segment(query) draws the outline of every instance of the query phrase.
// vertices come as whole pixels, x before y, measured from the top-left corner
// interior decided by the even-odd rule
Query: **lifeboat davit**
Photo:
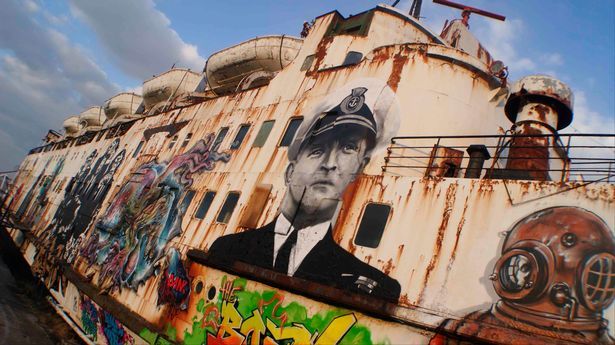
[[[104,125],[105,128],[121,123],[133,120],[142,116],[142,109],[143,97],[134,93],[121,93],[112,97],[105,102],[103,108],[107,119]]]
[[[289,36],[279,35],[258,37],[228,48],[213,54],[208,59],[204,70],[210,89],[218,95],[222,95],[267,84],[274,75],[293,61],[304,43],[302,39]]]
[[[98,106],[93,106],[80,113],[79,118],[82,128],[82,134],[88,132],[102,130],[102,126],[106,119],[106,116],[104,112],[102,107]]]
[[[146,113],[151,114],[164,110],[165,107],[170,104],[171,100],[187,93],[195,91],[201,82],[203,78],[201,74],[193,72],[187,69],[175,68],[147,80],[143,84],[143,101]]]
[[[65,131],[65,136],[68,137],[72,137],[77,136],[80,131],[82,128],[80,121],[79,116],[71,116],[66,119],[63,123],[63,127]]]

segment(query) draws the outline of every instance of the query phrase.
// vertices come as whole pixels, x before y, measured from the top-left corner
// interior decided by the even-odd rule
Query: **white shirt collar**
[[[286,236],[290,233],[293,228],[291,222],[287,220],[285,216],[284,215],[280,213],[276,221],[274,231],[277,234]]]
[[[291,251],[289,260],[288,275],[293,276],[296,271],[305,258],[320,241],[324,238],[328,231],[331,223],[329,220],[315,225],[306,227],[298,230],[297,238],[297,242]],[[275,264],[278,252],[284,243],[288,238],[291,232],[294,228],[289,220],[282,214],[280,214],[277,219],[274,229],[274,243],[273,264]]]

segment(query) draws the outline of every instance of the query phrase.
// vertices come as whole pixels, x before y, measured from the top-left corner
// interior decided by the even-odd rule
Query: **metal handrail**
[[[487,135],[452,135],[432,136],[426,135],[393,137],[387,151],[382,171],[405,169],[425,169],[425,176],[442,174],[447,168],[454,177],[459,177],[460,173],[468,169],[468,155],[466,149],[473,138],[477,140],[471,144],[483,145],[492,156],[479,173],[485,177],[508,176],[497,171],[511,172],[521,176],[520,172],[531,173],[546,173],[547,179],[552,179],[556,174],[559,181],[568,181],[572,177],[580,177],[585,181],[589,178],[610,181],[615,174],[615,145],[611,144],[610,138],[615,142],[615,134],[598,133],[594,134],[583,133],[575,134],[516,134],[508,132],[503,134]],[[513,140],[519,138],[547,138],[544,146],[539,143],[533,145],[525,141],[520,145],[515,145]],[[517,162],[521,163],[524,161],[528,162],[527,168],[520,169],[517,163],[512,165],[507,170],[506,165]],[[531,149],[539,149],[545,151],[545,156],[541,154]],[[595,139],[596,145],[582,141]],[[439,148],[453,150],[449,152],[438,151]],[[523,155],[518,155],[518,150],[524,150]],[[598,140],[607,141],[603,145]],[[561,139],[567,139],[565,145]],[[425,141],[431,142],[426,145]]]

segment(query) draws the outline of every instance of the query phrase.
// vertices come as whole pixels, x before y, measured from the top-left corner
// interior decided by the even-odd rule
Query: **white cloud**
[[[476,31],[477,36],[481,38],[481,42],[487,49],[495,59],[503,61],[508,66],[510,71],[514,73],[519,73],[530,72],[536,69],[536,64],[534,59],[522,56],[518,53],[517,48],[525,30],[525,23],[520,19],[510,19],[504,22],[493,20],[487,21],[487,25],[479,26]]]
[[[40,8],[38,4],[35,1],[31,0],[25,0],[24,3],[25,8],[30,12],[38,12],[38,11]]]
[[[609,168],[608,162],[598,160],[601,159],[607,159],[612,160],[615,156],[615,150],[607,147],[615,147],[615,138],[611,137],[573,137],[571,141],[570,158],[571,156],[573,164],[571,166],[573,170],[570,176],[575,179],[579,177],[579,174],[583,175],[582,179],[586,181],[595,180],[602,178],[607,178],[608,173],[603,172],[601,173],[584,171],[578,171],[578,169],[589,169],[604,170]],[[572,124],[560,132],[564,134],[588,134],[607,133],[611,134],[615,133],[615,122],[612,117],[605,116],[594,110],[588,100],[585,92],[581,90],[575,90],[575,94],[574,115]],[[583,157],[587,160],[582,161],[583,165],[575,164],[576,157]],[[598,158],[591,164],[586,158]],[[579,147],[580,146],[594,146],[593,148]]]
[[[151,0],[132,0],[82,1],[70,0],[71,12],[80,20],[88,25],[95,33],[103,46],[123,72],[129,75],[143,80],[167,70],[174,64],[190,68],[199,72],[203,67],[206,60],[198,54],[197,47],[183,41],[177,33],[170,27],[171,21],[155,7],[155,3]],[[111,21],[115,25],[109,25]]]
[[[4,3],[0,16],[2,27],[0,31],[0,49],[3,53],[0,57],[0,121],[3,131],[0,135],[0,167],[14,167],[28,150],[38,144],[49,128],[57,129],[61,127],[63,119],[69,115],[80,112],[87,106],[101,103],[105,99],[117,92],[118,87],[109,81],[102,69],[79,47],[74,44],[60,32],[41,26],[31,15],[32,5],[11,0]]]
[[[564,64],[564,61],[562,56],[558,53],[545,53],[547,54],[542,54],[540,57],[540,61],[546,65],[553,66],[560,66]]]
[[[45,19],[51,24],[55,26],[60,26],[66,24],[69,20],[68,16],[64,15],[61,15],[57,16],[48,11],[44,11],[43,15],[44,15]]]
[[[575,97],[574,112],[574,117],[571,126],[563,131],[570,133],[615,133],[615,121],[611,118],[607,117],[592,109],[591,104],[589,104],[586,93],[582,90],[575,90],[574,93]]]

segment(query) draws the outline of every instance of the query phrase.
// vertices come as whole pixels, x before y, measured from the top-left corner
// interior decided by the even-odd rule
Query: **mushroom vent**
[[[510,95],[505,106],[505,114],[511,122],[515,123],[518,113],[523,106],[529,102],[536,103],[542,103],[550,106],[558,112],[557,130],[565,129],[572,121],[573,117],[573,94],[571,89],[564,83],[554,78],[544,75],[531,75],[523,78],[516,82],[512,87]]]

